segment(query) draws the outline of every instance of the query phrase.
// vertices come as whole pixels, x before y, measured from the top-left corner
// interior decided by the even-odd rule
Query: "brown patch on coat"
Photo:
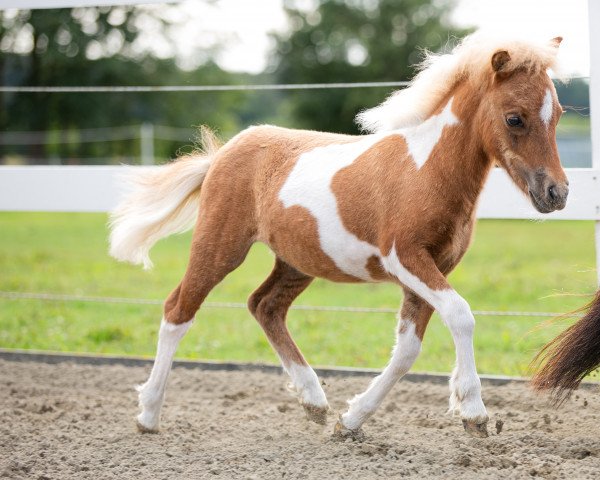
[[[292,265],[299,265],[299,270],[308,275],[321,277],[332,281],[353,283],[364,281],[340,270],[329,256],[322,251],[319,236],[317,222],[313,215],[306,208],[296,205],[286,208],[281,205],[274,208],[274,214],[270,223],[269,245],[283,260]]]
[[[182,281],[168,297],[164,306],[164,316],[167,323],[180,324],[191,320],[210,291],[229,273],[239,266],[245,258],[254,240],[256,233],[255,202],[252,185],[253,179],[252,175],[239,175],[240,171],[246,170],[250,159],[258,157],[259,150],[249,142],[238,136],[224,146],[217,154],[203,183],[200,195],[201,206],[192,238],[190,259]],[[222,195],[227,191],[233,191],[236,195]]]
[[[298,271],[277,257],[272,273],[251,296],[248,301],[248,307],[263,329],[267,337],[287,368],[292,363],[299,365],[307,365],[306,361],[291,337],[286,325],[286,314],[291,304],[299,294],[307,288],[313,278]]]
[[[380,260],[377,256],[373,255],[367,259],[366,269],[371,277],[375,281],[396,281],[383,267]]]
[[[338,207],[338,213],[345,229],[353,234],[359,239],[382,249],[381,239],[389,228],[388,220],[389,209],[397,203],[397,198],[402,196],[404,184],[411,179],[414,170],[411,166],[412,162],[408,156],[408,150],[405,139],[400,135],[394,134],[385,137],[359,156],[348,166],[337,172],[332,179],[331,188],[336,198]],[[382,181],[386,177],[393,177],[396,181],[395,190],[389,191],[389,183]],[[389,247],[381,253],[389,251]]]
[[[257,142],[270,145],[263,152],[263,157],[258,165],[256,174],[257,182],[255,189],[257,193],[257,214],[262,220],[259,226],[258,239],[268,244],[280,258],[306,275],[322,277],[332,281],[354,283],[364,281],[340,270],[331,258],[322,251],[316,218],[305,208],[296,204],[286,209],[279,199],[279,193],[300,155],[322,146],[355,142],[362,137],[315,132],[301,132],[305,135],[298,136],[298,131],[284,129],[273,127],[262,127],[256,132]]]
[[[429,321],[433,312],[433,308],[411,291],[405,288],[404,293],[404,300],[401,308],[400,317],[403,321],[400,325],[399,333],[403,333],[407,327],[404,322],[412,321],[415,325],[415,333],[420,340],[422,341]]]

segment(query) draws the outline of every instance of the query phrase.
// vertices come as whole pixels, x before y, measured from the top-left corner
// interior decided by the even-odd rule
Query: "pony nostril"
[[[552,185],[548,187],[548,195],[550,199],[554,201],[558,199],[558,193],[556,189],[556,185]]]

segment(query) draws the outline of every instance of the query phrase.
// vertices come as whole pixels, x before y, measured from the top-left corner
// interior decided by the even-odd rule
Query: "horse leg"
[[[309,419],[320,424],[325,424],[328,407],[327,399],[316,374],[308,364],[292,338],[286,325],[286,314],[292,302],[314,279],[296,270],[277,257],[273,271],[265,281],[249,298],[248,307],[263,329],[268,339],[280,358],[283,367],[289,376]]]
[[[450,380],[450,411],[461,415],[465,431],[474,436],[487,437],[487,422],[489,418],[481,397],[481,383],[476,370],[473,346],[473,337],[475,320],[468,303],[448,283],[444,275],[440,272],[431,256],[426,252],[407,252],[400,261],[396,252],[392,251],[384,260],[386,269],[392,274],[405,286],[409,288],[440,313],[442,320],[449,329],[454,341],[456,353],[456,364]]]
[[[180,285],[170,294],[164,305],[164,314],[159,332],[156,357],[149,379],[138,388],[141,411],[137,418],[138,429],[143,432],[157,432],[159,427],[160,412],[164,399],[166,385],[175,352],[180,341],[190,327],[197,311],[209,292],[229,273],[242,263],[252,243],[252,237],[236,225],[223,225],[221,220],[218,226],[214,226],[212,221],[203,222],[202,214],[193,237],[189,264]]]
[[[373,379],[366,391],[350,400],[348,411],[342,415],[335,428],[335,434],[343,436],[353,436],[360,435],[360,427],[375,411],[397,381],[408,372],[420,352],[422,339],[433,310],[427,303],[410,291],[405,289],[404,301],[398,319],[398,325],[396,335],[396,342],[391,359],[381,374]]]

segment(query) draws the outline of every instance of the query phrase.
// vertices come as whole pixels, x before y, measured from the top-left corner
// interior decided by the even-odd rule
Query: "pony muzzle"
[[[565,207],[569,191],[568,180],[558,182],[548,175],[540,176],[538,173],[531,182],[527,181],[528,187],[528,191],[530,199],[534,207],[541,213],[549,213],[557,210],[561,210]]]

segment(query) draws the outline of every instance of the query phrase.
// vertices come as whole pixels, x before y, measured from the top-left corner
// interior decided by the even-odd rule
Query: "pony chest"
[[[432,253],[438,267],[443,272],[447,272],[453,269],[461,260],[470,245],[474,226],[475,218],[468,218],[470,219],[460,218],[453,225],[449,225],[444,229],[440,228],[440,231]]]

